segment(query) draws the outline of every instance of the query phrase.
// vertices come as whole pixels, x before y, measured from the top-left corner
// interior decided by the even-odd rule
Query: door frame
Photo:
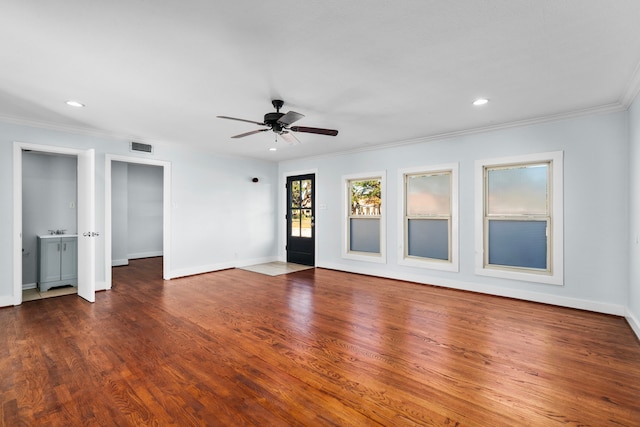
[[[171,252],[171,162],[159,160],[128,156],[109,154],[105,154],[105,226],[104,230],[105,240],[105,275],[106,289],[112,289],[112,172],[112,162],[117,161],[121,162],[154,166],[158,166],[163,168],[163,280],[171,280],[170,270]]]
[[[287,255],[287,221],[286,216],[288,212],[287,199],[287,189],[286,187],[288,178],[294,176],[314,174],[314,189],[315,193],[314,198],[315,206],[314,233],[314,264],[318,267],[318,243],[321,227],[321,221],[319,221],[319,210],[326,209],[325,205],[319,203],[321,192],[318,191],[319,185],[319,179],[318,168],[313,169],[309,169],[297,171],[291,171],[283,172],[281,179],[281,184],[280,201],[279,205],[282,209],[280,218],[284,218],[285,222],[278,222],[282,225],[283,230],[280,235],[283,240],[281,245],[282,251],[281,261],[286,263]]]
[[[75,156],[79,162],[79,157],[93,150],[93,149],[84,150],[50,145],[44,145],[14,141],[13,146],[13,235],[13,305],[22,305],[22,299],[22,219],[22,154],[24,150],[29,150],[37,152]],[[86,182],[93,182],[94,176],[77,176],[78,181],[82,179]],[[87,203],[95,203],[95,189],[92,190]],[[95,257],[93,257],[93,265],[88,266],[90,270],[95,271]],[[93,280],[93,288],[95,292],[95,274]],[[82,195],[78,193],[79,202]],[[81,256],[80,251],[78,251],[78,256]],[[95,222],[95,217],[91,219]]]

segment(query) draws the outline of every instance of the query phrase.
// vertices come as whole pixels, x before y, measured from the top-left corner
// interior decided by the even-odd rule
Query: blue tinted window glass
[[[365,219],[353,218],[350,221],[350,251],[374,253],[380,253],[380,220],[377,218],[369,218]]]
[[[546,221],[508,221],[490,220],[488,234],[488,264],[507,266],[541,269],[547,269],[547,248]]]
[[[449,260],[449,243],[448,220],[442,219],[408,219],[408,255],[412,256],[436,259],[445,260]]]

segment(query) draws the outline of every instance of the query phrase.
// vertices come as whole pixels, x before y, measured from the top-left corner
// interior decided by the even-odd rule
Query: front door
[[[315,215],[315,174],[309,174],[307,175],[293,176],[287,177],[287,252],[287,262],[313,266],[315,265],[315,229],[314,225]]]

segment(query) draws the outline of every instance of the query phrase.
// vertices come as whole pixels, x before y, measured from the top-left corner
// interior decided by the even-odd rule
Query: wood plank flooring
[[[113,290],[96,294],[96,304],[90,304],[73,295],[25,303],[21,306],[0,309],[0,422],[5,426],[157,425],[260,426],[428,426],[553,426],[557,425],[640,426],[640,344],[623,318],[434,287],[319,269],[272,277],[235,269],[168,281],[161,280],[161,258],[132,261],[129,267],[115,267]]]

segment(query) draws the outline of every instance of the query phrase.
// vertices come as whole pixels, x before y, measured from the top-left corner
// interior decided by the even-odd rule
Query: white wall
[[[112,266],[127,265],[129,259],[163,256],[163,168],[158,166],[112,161]]]
[[[336,269],[408,280],[519,298],[622,315],[625,311],[628,291],[628,204],[629,178],[627,112],[620,112],[495,131],[364,152],[285,162],[279,166],[280,182],[291,171],[317,168],[316,187],[316,205],[326,207],[316,211],[317,265]],[[560,150],[564,151],[564,260],[565,280],[562,286],[477,276],[474,271],[474,164],[476,160]],[[397,232],[399,194],[398,189],[398,168],[443,164],[459,162],[460,185],[460,272],[437,271],[399,265],[397,258],[398,239]],[[341,197],[343,175],[380,170],[387,171],[386,213],[387,217],[387,264],[379,264],[343,259],[341,255],[341,232],[344,215]],[[281,237],[278,244],[280,257],[284,258],[284,242]],[[284,236],[284,223],[279,223],[279,236]],[[279,205],[284,207],[284,191],[281,191]]]
[[[127,196],[128,230],[127,236],[128,240],[127,254],[129,259],[141,258],[162,255],[163,243],[163,167],[157,166],[134,164],[128,164],[127,182],[128,186]]]
[[[638,337],[640,337],[640,95],[632,105],[629,111],[629,129],[630,151],[629,159],[630,167],[630,190],[629,197],[630,201],[629,242],[629,267],[630,275],[627,311],[627,319]]]
[[[75,207],[77,203],[77,159],[73,157],[57,155],[50,155],[34,152],[24,152],[22,173],[23,181],[23,213],[22,217],[23,247],[23,288],[34,288],[37,280],[37,235],[48,235],[50,230],[66,229],[68,234],[76,234],[77,228],[77,211]]]
[[[14,124],[0,123],[0,234],[13,237],[13,141],[36,144],[96,150],[96,232],[104,231],[105,184],[104,179],[105,153],[170,161],[172,166],[171,263],[169,277],[198,273],[274,259],[276,251],[275,214],[277,167],[274,163],[255,160],[237,158],[186,150],[179,144],[155,144],[153,155],[129,152],[129,141],[64,132]],[[14,254],[12,237],[0,240],[0,284],[0,306],[13,304],[13,266],[15,257],[22,257],[21,253]],[[97,289],[105,288],[104,237],[102,232],[96,239],[96,273]],[[260,177],[260,184],[250,183],[253,176]]]
[[[127,188],[128,182],[128,164],[123,162],[111,161],[112,198],[111,202],[112,210],[112,266],[128,265],[128,255],[128,192]]]

